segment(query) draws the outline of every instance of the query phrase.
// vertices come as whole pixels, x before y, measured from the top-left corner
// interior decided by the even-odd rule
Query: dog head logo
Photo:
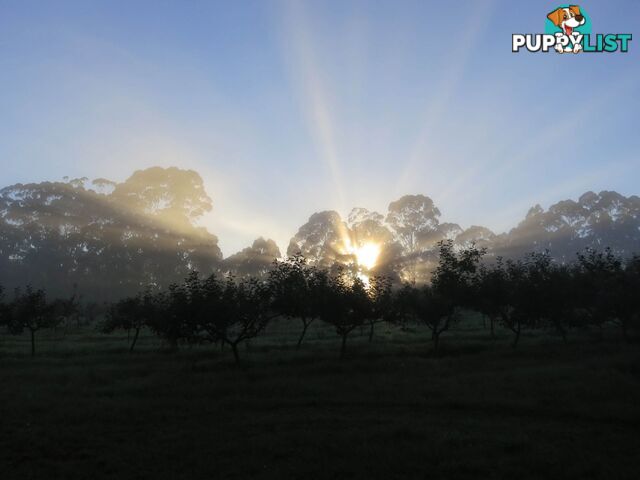
[[[566,8],[559,8],[548,14],[547,17],[556,27],[560,28],[565,35],[570,36],[573,34],[573,30],[586,24],[586,19],[581,12],[580,7],[576,5],[571,5]]]
[[[632,33],[592,33],[592,27],[591,18],[585,10],[577,5],[562,4],[546,15],[544,33],[513,33],[512,38],[512,52],[517,53],[523,50],[530,52],[548,52],[554,50],[558,53],[612,53],[616,52],[625,53],[629,52],[629,45],[632,40]]]

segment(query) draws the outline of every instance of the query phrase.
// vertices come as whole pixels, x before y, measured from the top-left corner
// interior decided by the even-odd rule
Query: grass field
[[[549,336],[525,336],[517,349],[512,349],[505,331],[490,340],[487,330],[470,325],[443,336],[440,355],[433,356],[426,331],[402,332],[380,327],[372,345],[366,341],[366,332],[349,340],[347,359],[338,360],[339,340],[326,328],[315,325],[300,352],[294,349],[297,332],[280,325],[242,351],[243,366],[235,367],[230,352],[213,347],[186,348],[177,353],[165,353],[151,336],[143,337],[138,351],[128,355],[126,336],[102,335],[90,330],[41,335],[38,356],[30,359],[28,338],[0,336],[0,479],[161,479],[272,478],[391,479],[395,478],[640,479],[640,354],[637,347],[622,342],[612,330],[602,342],[583,334],[571,338],[568,346]]]

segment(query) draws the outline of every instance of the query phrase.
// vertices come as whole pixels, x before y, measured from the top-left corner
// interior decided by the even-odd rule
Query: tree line
[[[149,285],[165,290],[173,282],[180,283],[191,271],[197,270],[203,275],[232,273],[238,277],[265,277],[274,260],[282,257],[279,246],[271,239],[259,237],[249,246],[225,258],[220,250],[217,237],[202,226],[203,216],[215,207],[201,176],[195,171],[176,168],[151,167],[134,173],[122,181],[116,182],[106,179],[66,178],[62,181],[16,184],[0,188],[0,283],[10,290],[27,284],[46,289],[50,296],[64,296],[77,284],[84,299],[110,302],[135,293]],[[458,249],[474,244],[488,249],[489,255],[521,259],[527,251],[549,249],[557,261],[570,261],[576,252],[588,247],[610,246],[625,257],[640,245],[640,197],[604,191],[599,193],[587,192],[576,201],[566,200],[550,206],[547,211],[538,206],[531,208],[524,219],[507,233],[498,234],[478,225],[463,229],[459,224],[442,221],[440,209],[426,195],[405,195],[389,204],[385,213],[355,207],[345,219],[336,211],[316,211],[295,233],[282,253],[291,256],[301,252],[311,264],[328,268],[334,264],[357,261],[352,248],[372,242],[381,250],[371,274],[390,276],[395,282],[404,281],[423,283],[429,280],[438,263],[437,242],[451,238]]]
[[[124,181],[118,183],[103,179],[89,180],[84,178],[61,181],[10,185],[0,189],[0,282],[9,289],[29,283],[36,288],[45,288],[50,295],[61,296],[72,290],[74,284],[79,285],[83,296],[94,301],[112,301],[135,293],[149,283],[164,287],[173,282],[180,282],[193,268],[205,273],[215,271],[223,257],[216,237],[197,224],[197,220],[212,208],[212,200],[206,193],[202,179],[195,171],[154,167],[135,172]]]
[[[368,328],[369,341],[373,339],[376,325],[383,323],[400,326],[421,325],[430,331],[434,350],[438,351],[441,335],[453,328],[468,311],[478,312],[489,322],[491,335],[495,335],[495,326],[500,325],[513,333],[512,345],[516,346],[524,330],[548,330],[557,334],[566,342],[572,329],[591,328],[601,332],[606,324],[617,324],[626,340],[640,324],[640,255],[624,260],[610,249],[600,251],[585,249],[570,263],[558,263],[547,253],[531,253],[522,259],[485,261],[486,250],[473,246],[458,249],[451,240],[438,243],[439,261],[430,283],[422,285],[410,284],[394,285],[388,276],[365,278],[350,266],[339,265],[323,268],[312,265],[301,255],[295,255],[283,261],[276,261],[265,277],[203,276],[193,270],[183,282],[171,284],[166,290],[155,290],[150,287],[136,295],[124,298],[110,305],[101,328],[105,333],[121,329],[131,332],[130,351],[134,350],[141,331],[147,328],[173,350],[184,344],[215,344],[231,348],[236,362],[240,362],[239,345],[264,333],[271,321],[278,317],[298,323],[300,331],[296,347],[302,346],[307,330],[313,322],[320,321],[332,326],[340,340],[340,357],[345,355],[348,339],[354,330]],[[12,300],[1,298],[0,319],[10,334],[30,333],[32,354],[35,354],[35,335],[39,330],[54,327],[81,314],[76,294],[68,299],[48,301],[44,290],[17,289]]]

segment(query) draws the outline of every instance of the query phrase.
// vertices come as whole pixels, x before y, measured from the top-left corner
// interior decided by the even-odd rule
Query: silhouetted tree
[[[192,271],[181,284],[175,283],[170,285],[167,291],[162,291],[155,296],[156,314],[149,319],[149,327],[167,343],[172,350],[177,350],[180,341],[189,342],[196,342],[200,340],[198,336],[198,326],[205,293],[198,272]]]
[[[273,309],[280,314],[288,318],[299,318],[302,323],[302,330],[297,342],[297,349],[302,343],[308,328],[320,314],[321,289],[327,284],[327,273],[314,266],[310,266],[302,255],[295,255],[284,261],[276,262],[269,274],[269,284],[273,297]]]
[[[528,290],[528,281],[526,268],[522,261],[514,261],[508,260],[506,266],[506,280],[503,303],[500,316],[502,325],[512,331],[514,335],[512,345],[515,349],[519,341],[524,326],[527,325],[532,326],[526,321],[532,317],[528,313],[530,309],[529,305],[536,302],[530,294]]]
[[[506,284],[507,280],[502,257],[497,257],[495,266],[489,266],[482,264],[479,266],[478,273],[474,279],[474,308],[489,319],[491,337],[495,338],[495,324],[499,321],[502,310],[505,306],[507,285]]]
[[[524,312],[522,308],[527,292],[525,268],[522,262],[509,260],[505,262],[499,257],[493,266],[481,265],[475,278],[475,309],[489,317],[491,324],[492,336],[494,331],[494,323],[498,322],[504,327],[512,331],[514,335],[513,346],[517,346],[523,326]]]
[[[623,335],[629,341],[630,330],[635,328],[636,332],[640,326],[640,297],[637,292],[640,292],[640,255],[635,254],[627,263],[625,268],[623,280],[620,284],[619,296],[620,300],[620,304],[618,314]]]
[[[310,264],[323,268],[331,268],[336,262],[340,263],[351,258],[351,254],[345,250],[345,243],[349,238],[349,229],[338,213],[334,211],[325,211],[312,214],[307,223],[300,227],[297,233],[290,241],[287,251],[289,257],[300,254],[304,256]]]
[[[428,255],[429,251],[442,237],[438,233],[440,212],[431,199],[423,195],[407,195],[389,204],[386,222],[402,248],[402,257],[397,267],[403,271],[403,279],[414,283],[427,280],[425,274],[431,270],[430,262],[434,260],[433,256]]]
[[[434,347],[434,351],[438,351],[440,335],[449,329],[452,324],[456,319],[456,314],[455,305],[448,299],[444,297],[431,286],[429,285],[418,287],[411,285],[405,285],[398,293],[397,299],[403,322],[410,320],[426,326],[431,331],[431,335]]]
[[[358,327],[362,326],[371,315],[371,300],[364,284],[361,279],[347,275],[343,268],[338,268],[333,274],[329,275],[328,280],[321,290],[320,315],[323,321],[334,327],[341,340],[340,358],[344,358],[346,351],[346,344],[349,334]]]
[[[438,242],[439,252],[439,262],[432,279],[432,285],[435,291],[449,299],[451,303],[457,307],[466,307],[472,305],[474,292],[473,285],[480,261],[485,253],[486,249],[479,249],[474,245],[464,249],[457,251],[452,240]]]
[[[269,321],[277,315],[271,308],[271,292],[269,286],[266,282],[253,278],[244,279],[237,283],[233,277],[229,276],[223,284],[211,276],[205,289],[205,295],[199,317],[199,327],[202,331],[205,339],[215,342],[220,341],[231,346],[235,361],[238,365],[240,361],[238,345],[255,337],[261,333],[267,325]]]
[[[550,206],[546,211],[539,205],[532,207],[524,219],[506,235],[496,239],[492,246],[494,252],[507,258],[523,258],[525,254],[531,251],[542,252],[549,249],[556,261],[565,262],[573,260],[575,253],[588,247],[596,249],[608,246],[628,257],[637,249],[640,239],[640,197],[634,195],[627,197],[613,191],[603,191],[599,193],[586,192],[576,200],[564,200]]]
[[[531,327],[542,327],[544,322],[548,323],[562,338],[566,344],[568,329],[572,324],[572,319],[574,307],[574,301],[573,283],[569,269],[554,262],[549,252],[546,251],[542,253],[534,252],[526,256],[525,262],[526,274],[526,292],[522,292],[522,298],[529,299],[522,304]]]
[[[13,334],[21,334],[25,330],[29,331],[31,343],[31,355],[34,356],[36,352],[35,341],[35,334],[40,330],[48,328],[53,328],[60,319],[55,313],[55,309],[53,304],[48,302],[44,290],[34,290],[31,286],[27,286],[24,291],[16,289],[15,296],[10,308],[10,314],[8,322],[9,331]]]
[[[154,320],[158,314],[158,307],[155,296],[148,290],[134,297],[129,297],[121,300],[112,305],[107,314],[106,320],[103,326],[103,332],[110,333],[117,329],[122,329],[128,332],[132,330],[135,332],[128,351],[133,352],[139,337],[141,329],[147,326],[153,325]]]
[[[591,248],[587,248],[577,254],[577,262],[574,268],[574,279],[577,295],[576,307],[579,315],[583,318],[587,324],[595,326],[599,329],[601,337],[603,325],[607,322],[615,321],[615,305],[617,294],[615,290],[619,287],[619,281],[624,275],[624,267],[622,259],[613,253],[611,249],[607,248],[602,251]]]
[[[202,180],[195,171],[155,167],[135,172],[127,181],[104,188],[105,180],[92,185],[85,179],[14,185],[0,189],[0,279],[4,285],[16,286],[28,283],[48,290],[58,296],[67,295],[75,283],[81,287],[83,296],[91,300],[115,298],[133,294],[148,284],[164,286],[181,279],[193,268],[207,273],[214,270],[221,259],[216,237],[194,223],[201,215],[211,209],[211,201],[204,190]]]
[[[433,275],[431,285],[426,285],[420,288],[413,285],[405,285],[398,294],[397,302],[401,317],[405,320],[414,320],[428,327],[431,332],[435,351],[438,350],[440,335],[449,329],[459,319],[459,309],[474,306],[474,295],[477,289],[476,278],[479,263],[486,250],[473,246],[456,252],[452,240],[438,242],[440,255],[438,265]]]
[[[575,308],[574,286],[569,268],[554,263],[548,252],[532,252],[522,260],[508,260],[504,269],[501,264],[495,266],[492,275],[493,281],[500,281],[501,292],[495,297],[500,303],[500,316],[502,325],[514,333],[513,347],[518,344],[523,328],[537,329],[549,324],[567,341],[567,329],[571,326]]]
[[[612,309],[612,316],[614,320],[620,326],[624,340],[630,340],[630,332],[633,327],[638,325],[640,313],[640,301],[638,295],[640,291],[640,256],[634,255],[626,264],[624,270],[617,272],[613,278],[612,293],[613,298],[611,303]]]
[[[392,283],[390,278],[385,276],[375,276],[369,279],[369,284],[366,288],[371,304],[367,321],[369,324],[369,342],[373,341],[375,325],[379,323],[395,323],[397,320],[397,312],[392,289]]]
[[[252,245],[233,255],[225,259],[222,268],[238,277],[245,277],[250,276],[262,278],[267,275],[273,265],[274,261],[280,257],[280,251],[274,240],[264,238],[260,237],[254,241]]]

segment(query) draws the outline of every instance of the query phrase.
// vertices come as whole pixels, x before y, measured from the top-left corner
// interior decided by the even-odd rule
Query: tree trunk
[[[129,352],[132,353],[136,344],[139,335],[140,327],[135,328],[135,332],[133,340],[131,344]]]
[[[434,349],[434,352],[438,353],[439,340],[440,332],[437,332],[435,329],[432,333],[432,337]]]
[[[303,325],[303,329],[299,338],[297,342],[296,348],[298,349],[300,348],[306,333],[307,329],[311,322],[308,322],[304,319],[302,319]]]
[[[348,334],[346,333],[342,335],[342,341],[341,346],[340,357],[341,359],[345,357],[346,351],[346,343]]]
[[[372,342],[374,335],[375,322],[370,322],[369,340],[370,344]]]
[[[495,338],[495,330],[494,326],[495,324],[495,320],[493,316],[492,316],[489,318],[490,322],[490,332],[491,338]]]
[[[236,365],[238,365],[240,364],[240,360],[237,343],[230,343],[231,347],[233,352],[234,358]]]
[[[512,329],[515,334],[515,335],[514,339],[512,343],[512,347],[515,348],[517,345],[519,340],[521,328],[520,329],[520,325],[518,322],[517,328],[514,328]]]
[[[30,330],[31,342],[31,355],[32,357],[35,356],[36,351],[35,350],[35,330]]]

